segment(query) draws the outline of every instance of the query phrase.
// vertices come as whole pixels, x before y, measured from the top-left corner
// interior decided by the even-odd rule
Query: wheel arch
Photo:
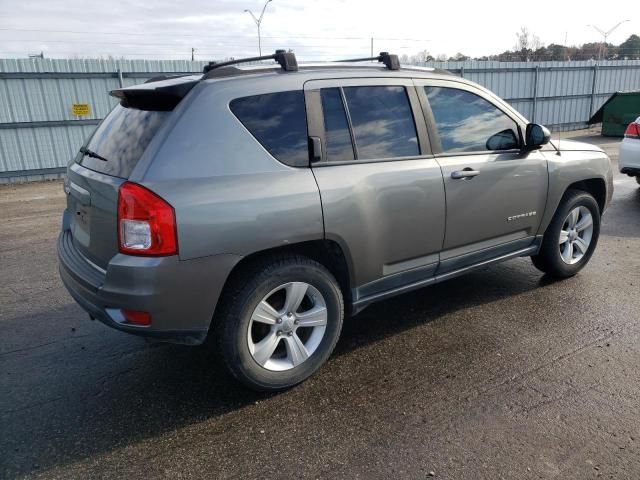
[[[300,242],[293,244],[266,249],[247,255],[237,262],[227,277],[217,304],[223,301],[229,288],[234,282],[241,281],[242,276],[248,274],[260,265],[278,257],[293,255],[300,255],[311,259],[323,265],[337,280],[343,295],[346,315],[350,314],[352,309],[352,270],[347,256],[338,242],[326,239]]]
[[[577,190],[586,192],[594,197],[601,213],[602,214],[607,204],[607,184],[604,178],[598,177],[593,177],[584,179],[575,180],[562,186],[555,182],[550,182],[547,204],[538,234],[543,235],[551,223],[552,219],[563,200],[571,190]]]
[[[579,190],[587,192],[593,196],[598,204],[601,214],[603,213],[606,203],[607,196],[606,183],[603,178],[589,178],[591,179],[580,180],[569,185],[565,190],[563,197],[563,199],[570,190]]]

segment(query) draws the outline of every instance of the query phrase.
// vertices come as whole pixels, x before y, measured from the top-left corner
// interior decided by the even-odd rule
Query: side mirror
[[[538,124],[530,123],[526,126],[525,143],[524,150],[532,150],[537,149],[546,144],[549,143],[551,136],[550,131],[545,127]]]
[[[490,137],[485,144],[485,148],[490,151],[508,150],[513,149],[518,149],[520,143],[516,134],[512,129],[506,129],[495,134]]]

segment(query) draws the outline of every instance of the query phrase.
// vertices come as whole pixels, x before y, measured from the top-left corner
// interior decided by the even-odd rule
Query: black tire
[[[306,257],[292,255],[269,258],[242,269],[225,291],[224,297],[214,320],[214,330],[225,365],[235,378],[250,388],[259,391],[276,391],[291,387],[305,380],[319,369],[326,361],[334,349],[341,332],[344,314],[343,296],[338,283],[332,274],[320,264]],[[326,304],[327,318],[326,329],[316,349],[305,361],[289,370],[281,371],[268,370],[258,363],[251,354],[247,341],[247,334],[254,309],[271,291],[288,282],[304,282],[314,287],[322,296]]]
[[[640,185],[640,176],[636,176],[635,178],[637,183]]]
[[[596,247],[599,238],[601,213],[598,205],[594,197],[585,191],[575,190],[569,190],[564,196],[553,218],[544,235],[539,253],[531,258],[535,267],[545,273],[557,278],[566,278],[577,274],[589,261]],[[586,252],[578,262],[571,264],[567,263],[562,259],[559,244],[560,232],[569,213],[578,206],[585,206],[591,214],[593,219],[593,230],[591,240]]]

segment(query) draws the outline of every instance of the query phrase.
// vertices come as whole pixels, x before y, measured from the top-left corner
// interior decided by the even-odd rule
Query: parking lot
[[[634,179],[616,174],[614,199],[603,219],[600,243],[590,264],[577,276],[557,283],[540,274],[525,257],[374,305],[347,321],[335,354],[319,373],[298,387],[277,395],[254,394],[233,383],[214,354],[206,349],[152,343],[110,329],[88,317],[66,292],[58,278],[55,242],[65,201],[61,181],[0,187],[0,475],[57,478],[258,478],[593,478],[639,478],[640,469],[640,190]],[[619,140],[590,136],[580,138],[605,147],[615,165]]]

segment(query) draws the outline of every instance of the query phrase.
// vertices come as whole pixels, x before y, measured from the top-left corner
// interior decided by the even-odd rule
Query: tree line
[[[477,57],[471,57],[459,52],[453,56],[441,55],[433,56],[426,50],[413,55],[401,55],[401,63],[414,64],[435,61],[465,61],[470,60],[512,62],[545,61],[610,60],[640,60],[640,36],[634,34],[628,37],[625,41],[618,45],[601,42],[586,43],[580,46],[568,46],[554,43],[544,46],[538,36],[530,33],[526,27],[522,27],[520,31],[516,34],[517,40],[514,47],[499,54]]]

